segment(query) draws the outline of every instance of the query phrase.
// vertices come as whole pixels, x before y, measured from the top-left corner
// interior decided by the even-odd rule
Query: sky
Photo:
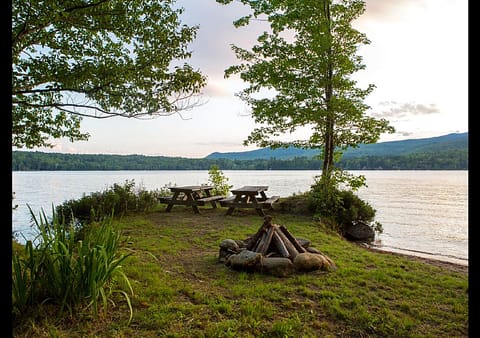
[[[366,35],[370,42],[359,50],[366,68],[355,75],[359,87],[364,88],[369,84],[374,84],[376,88],[365,100],[370,107],[369,115],[379,118],[386,118],[397,131],[393,134],[382,134],[378,142],[424,138],[468,131],[468,0],[366,0],[366,11],[354,24],[355,28]],[[102,119],[83,119],[81,130],[91,135],[88,141],[70,142],[66,140],[54,140],[55,148],[34,148],[38,151],[83,154],[135,154],[195,158],[202,158],[214,152],[235,152],[256,149],[256,146],[243,146],[243,142],[256,126],[249,111],[249,107],[234,95],[247,86],[237,76],[225,79],[224,70],[238,61],[230,47],[231,43],[246,48],[253,46],[258,35],[265,30],[265,23],[257,22],[247,27],[235,28],[232,22],[248,12],[248,8],[238,3],[222,5],[213,0],[177,0],[177,5],[186,9],[181,18],[184,24],[199,25],[196,39],[189,45],[193,55],[187,62],[207,76],[208,84],[203,91],[202,104],[182,114],[148,120],[118,118]]]

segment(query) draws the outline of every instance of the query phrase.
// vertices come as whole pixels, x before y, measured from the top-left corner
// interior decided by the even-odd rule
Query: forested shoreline
[[[12,151],[12,171],[59,171],[138,170],[208,170],[212,165],[216,165],[223,170],[318,170],[321,166],[322,161],[315,159],[310,159],[306,157],[296,157],[292,159],[275,159],[277,158],[248,160],[212,159],[203,158],[198,159],[175,157],[133,155],[81,154],[47,153],[42,152]],[[447,150],[442,152],[428,153],[414,153],[405,155],[387,156],[367,156],[343,159],[337,164],[340,168],[348,170],[468,170],[468,150]]]

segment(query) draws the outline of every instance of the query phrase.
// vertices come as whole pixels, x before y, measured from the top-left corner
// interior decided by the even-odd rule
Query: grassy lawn
[[[201,208],[201,214],[194,214],[191,208],[176,205],[169,214],[161,206],[156,212],[125,217],[119,220],[124,238],[122,252],[132,254],[122,266],[133,287],[135,294],[130,296],[133,308],[133,320],[127,325],[130,314],[126,301],[120,294],[109,304],[107,313],[96,318],[84,310],[62,318],[55,317],[55,309],[46,304],[35,310],[14,330],[14,337],[468,337],[468,272],[455,270],[403,256],[369,251],[326,230],[308,217],[271,212],[273,223],[286,226],[295,237],[309,239],[314,247],[320,250],[334,261],[337,267],[336,271],[316,271],[282,278],[261,274],[235,271],[218,262],[219,244],[224,239],[244,239],[256,232],[264,220],[252,210],[236,210],[232,216],[225,216],[226,208]]]

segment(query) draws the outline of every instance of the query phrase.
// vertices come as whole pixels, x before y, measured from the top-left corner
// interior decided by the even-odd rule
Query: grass
[[[337,267],[335,271],[318,271],[281,278],[257,273],[237,272],[218,262],[219,243],[225,239],[244,239],[258,230],[264,220],[251,210],[237,211],[231,216],[225,216],[226,208],[201,208],[201,214],[194,214],[191,208],[176,206],[168,214],[161,205],[155,212],[126,216],[119,220],[123,238],[121,251],[129,256],[121,265],[135,293],[130,298],[134,316],[129,325],[130,311],[128,305],[120,296],[110,307],[106,315],[102,311],[99,318],[93,318],[91,312],[81,310],[73,316],[58,316],[55,308],[45,304],[40,306],[14,328],[14,337],[279,337],[468,337],[468,272],[457,271],[423,261],[398,255],[373,252],[344,240],[307,217],[272,211],[273,223],[285,225],[294,236],[311,240],[312,246],[320,250],[334,261]]]

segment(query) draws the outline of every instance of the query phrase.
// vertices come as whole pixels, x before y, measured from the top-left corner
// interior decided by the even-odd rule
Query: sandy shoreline
[[[401,256],[406,257],[410,259],[421,261],[426,263],[447,269],[455,272],[459,272],[468,274],[469,269],[468,265],[464,265],[451,262],[444,261],[427,258],[417,256],[394,252],[387,251],[379,249],[364,245],[358,244],[367,250],[383,254]]]

